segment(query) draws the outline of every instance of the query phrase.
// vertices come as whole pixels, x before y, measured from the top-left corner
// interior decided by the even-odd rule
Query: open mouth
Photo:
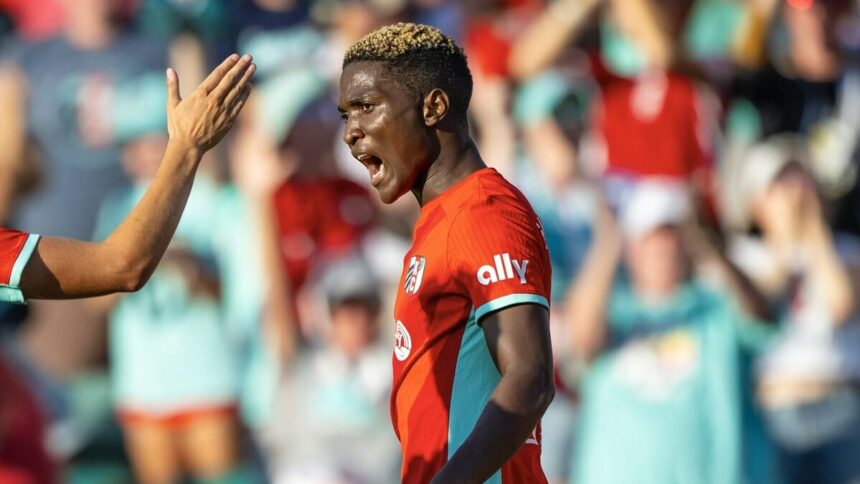
[[[375,187],[379,185],[383,179],[386,173],[385,166],[381,159],[372,155],[366,154],[361,154],[355,157],[368,169],[371,185]]]

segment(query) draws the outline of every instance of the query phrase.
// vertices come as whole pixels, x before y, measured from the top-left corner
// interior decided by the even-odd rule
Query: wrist
[[[190,142],[176,137],[170,137],[168,140],[167,148],[166,150],[168,154],[178,157],[179,160],[197,165],[203,157],[204,150]]]

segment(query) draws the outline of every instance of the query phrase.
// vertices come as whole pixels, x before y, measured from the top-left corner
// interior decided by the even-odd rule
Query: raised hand
[[[256,70],[250,55],[240,57],[234,53],[226,59],[184,100],[180,97],[178,76],[173,69],[167,69],[167,119],[168,131],[171,142],[180,143],[185,147],[200,150],[201,154],[216,145],[230,129],[246,102],[251,91],[250,79]]]

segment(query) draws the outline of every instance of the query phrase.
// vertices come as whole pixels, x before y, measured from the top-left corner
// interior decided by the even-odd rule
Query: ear
[[[438,125],[449,113],[450,105],[449,95],[442,89],[436,88],[426,95],[423,102],[423,117],[426,126],[431,127]]]

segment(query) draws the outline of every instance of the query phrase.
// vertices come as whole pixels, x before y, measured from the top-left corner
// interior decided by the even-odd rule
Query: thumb
[[[175,70],[171,68],[167,68],[166,75],[167,89],[168,93],[167,98],[167,105],[168,109],[175,107],[182,100],[179,93],[179,81],[178,76]]]

